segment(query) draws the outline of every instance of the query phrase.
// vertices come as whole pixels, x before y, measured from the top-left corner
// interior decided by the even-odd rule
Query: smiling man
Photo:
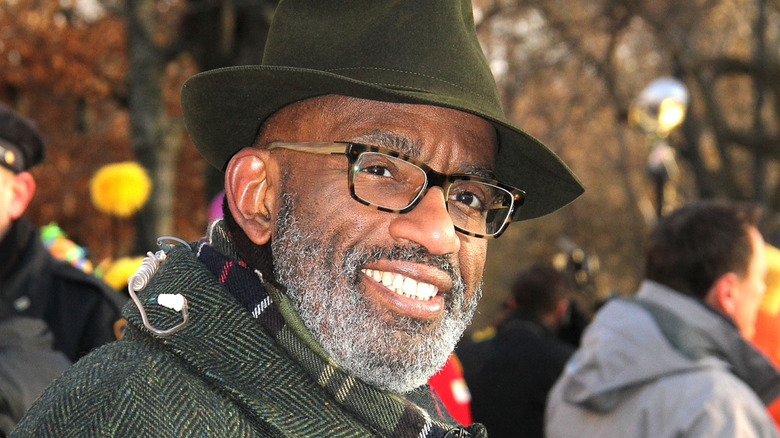
[[[488,122],[469,114],[436,106],[395,104],[331,95],[293,104],[273,116],[258,143],[270,143],[271,151],[253,147],[240,151],[228,166],[228,199],[232,215],[255,244],[262,245],[270,240],[275,262],[275,273],[310,331],[337,362],[368,382],[396,392],[407,392],[421,385],[442,365],[471,318],[479,297],[487,240],[467,237],[455,231],[455,224],[484,233],[485,223],[472,225],[462,211],[481,210],[485,192],[496,192],[512,202],[512,193],[479,180],[452,181],[446,203],[441,187],[426,190],[425,172],[411,161],[430,165],[450,174],[489,175],[496,143],[495,131]],[[281,182],[260,187],[275,205],[257,207],[257,193],[245,187],[264,180]],[[417,201],[410,212],[392,215],[374,207],[402,209]],[[358,156],[348,169],[343,152],[349,148]],[[330,139],[344,139],[360,143],[323,143]],[[350,196],[350,179],[362,205]],[[414,158],[404,160],[397,156],[400,151]],[[375,149],[358,152],[363,143]],[[280,137],[295,143],[271,142]],[[323,195],[322,187],[332,187],[331,192]],[[352,120],[356,114],[362,115],[359,121]],[[267,219],[269,211],[279,212]]]
[[[130,282],[137,307],[124,309],[129,324],[124,338],[75,365],[28,414],[19,436],[81,435],[120,436],[388,436],[405,437],[486,436],[481,425],[463,427],[454,422],[424,383],[445,361],[470,320],[479,300],[488,239],[499,237],[511,221],[539,217],[567,204],[583,192],[579,181],[549,149],[505,120],[496,86],[476,38],[470,1],[355,1],[283,0],[274,15],[262,65],[221,69],[195,75],[182,88],[182,106],[188,131],[200,153],[225,174],[224,219],[212,223],[205,238],[195,244],[163,248]]]

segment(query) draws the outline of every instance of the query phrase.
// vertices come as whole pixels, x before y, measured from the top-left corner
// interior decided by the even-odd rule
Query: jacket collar
[[[36,237],[36,232],[34,226],[24,217],[13,222],[5,234],[0,241],[0,254],[3,254],[5,259],[4,263],[0,264],[0,279],[7,277],[19,269],[19,264],[28,249],[29,244],[31,240]]]
[[[288,392],[300,382],[308,382],[311,378],[285,352],[276,346],[271,336],[259,327],[258,322],[237,302],[188,249],[178,246],[171,250],[148,286],[138,294],[151,324],[161,329],[176,326],[180,321],[179,313],[155,304],[159,293],[180,293],[186,297],[190,317],[189,322],[182,330],[161,339],[144,330],[140,314],[134,306],[125,307],[124,315],[128,321],[127,338],[160,344],[184,361],[214,386],[227,394],[256,418],[277,428],[280,434],[303,436],[314,431],[313,435],[328,436],[327,431],[340,422],[344,413],[337,404],[327,404],[332,399],[318,386],[309,384],[307,390]],[[290,419],[291,413],[307,414],[308,421],[303,425]],[[371,435],[370,430],[358,429],[364,435]]]
[[[680,353],[694,360],[709,356],[715,356],[729,364],[733,373],[743,381],[767,404],[780,395],[780,375],[770,361],[744,338],[734,324],[732,320],[710,308],[700,301],[686,296],[656,282],[645,280],[637,293],[634,301],[647,310],[658,325],[667,340]]]

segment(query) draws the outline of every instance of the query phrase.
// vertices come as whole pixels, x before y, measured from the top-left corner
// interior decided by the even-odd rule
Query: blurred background
[[[780,0],[525,0],[474,0],[474,13],[481,43],[496,77],[508,117],[559,154],[587,186],[585,195],[560,211],[546,217],[512,225],[501,239],[490,243],[485,278],[485,295],[470,331],[489,325],[498,313],[516,273],[537,261],[551,261],[570,272],[578,282],[583,310],[611,295],[632,293],[642,276],[642,251],[645,235],[662,212],[696,198],[725,198],[758,202],[767,211],[762,229],[769,243],[779,244],[780,190]],[[194,149],[182,125],[178,93],[184,80],[198,71],[237,64],[260,63],[266,33],[276,2],[268,0],[0,0],[0,99],[37,122],[47,142],[47,160],[32,171],[39,187],[27,214],[38,227],[55,221],[69,238],[85,248],[94,265],[156,249],[156,238],[166,234],[193,241],[205,233],[209,201],[221,188],[221,174],[209,168]],[[97,171],[108,164],[128,161],[140,164],[151,180],[150,194],[140,210],[118,215],[98,207],[89,187]]]

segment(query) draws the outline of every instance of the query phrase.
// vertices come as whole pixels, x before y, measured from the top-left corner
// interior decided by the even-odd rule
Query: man
[[[185,82],[181,96],[187,129],[198,149],[212,165],[225,171],[225,220],[213,222],[206,239],[191,248],[176,244],[148,283],[144,280],[156,267],[151,258],[130,286],[139,291],[139,309],[127,312],[128,328],[123,339],[79,362],[32,408],[18,436],[62,435],[141,436],[388,436],[441,437],[462,432],[424,384],[444,362],[470,319],[479,298],[487,238],[498,237],[510,220],[541,216],[571,201],[583,191],[578,181],[549,150],[507,122],[501,111],[494,82],[478,44],[469,1],[359,1],[283,0],[276,10],[261,66],[243,66],[202,73]],[[485,436],[483,427],[468,427],[473,436]]]
[[[4,260],[0,267],[0,305],[7,316],[20,316],[44,320],[53,334],[55,349],[64,353],[71,361],[75,361],[93,349],[117,338],[114,325],[122,318],[120,312],[124,299],[102,282],[63,261],[55,259],[45,248],[36,229],[23,214],[34,194],[36,186],[34,178],[28,170],[44,160],[44,144],[33,123],[0,103],[0,252]]]
[[[492,437],[543,437],[544,412],[548,393],[563,369],[566,362],[574,351],[574,347],[557,338],[556,332],[566,314],[570,297],[573,291],[573,281],[564,273],[547,264],[536,264],[519,274],[512,285],[510,298],[507,307],[511,313],[499,323],[494,336],[486,340],[465,344],[456,351],[463,365],[465,379],[472,396],[471,407],[474,421],[484,424]]]
[[[6,106],[0,103],[0,253],[3,261],[0,265],[0,433],[8,433],[46,386],[74,361],[95,348],[115,339],[114,323],[120,319],[120,296],[98,280],[51,256],[44,246],[35,228],[23,215],[35,191],[35,180],[27,170],[44,160],[44,146],[34,124]]]
[[[614,299],[604,306],[585,333],[580,350],[571,359],[550,394],[546,417],[546,431],[549,437],[593,437],[616,436],[647,437],[776,437],[778,433],[763,407],[780,393],[780,377],[767,359],[748,343],[754,329],[757,309],[765,290],[766,264],[763,239],[757,228],[757,211],[746,207],[711,201],[687,205],[663,218],[651,235],[646,255],[646,279],[633,299]]]

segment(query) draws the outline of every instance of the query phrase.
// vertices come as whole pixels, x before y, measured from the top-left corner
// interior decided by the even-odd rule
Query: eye
[[[511,205],[511,195],[507,192],[491,184],[478,181],[468,180],[462,180],[455,183],[449,188],[449,199],[452,206],[470,215],[477,216],[481,216],[486,214],[491,211],[503,210],[507,208]]]
[[[378,153],[364,153],[359,158],[356,164],[355,172],[367,178],[387,178],[400,181],[404,179],[405,174],[404,169],[406,163],[393,157]]]
[[[480,211],[484,209],[484,195],[480,195],[478,192],[470,191],[464,187],[458,189],[458,191],[454,193],[452,197],[453,201],[457,202],[461,207],[466,207],[470,209]]]
[[[380,165],[372,165],[368,166],[362,167],[357,170],[361,173],[366,173],[371,175],[383,177],[392,177],[392,173],[387,167]]]

